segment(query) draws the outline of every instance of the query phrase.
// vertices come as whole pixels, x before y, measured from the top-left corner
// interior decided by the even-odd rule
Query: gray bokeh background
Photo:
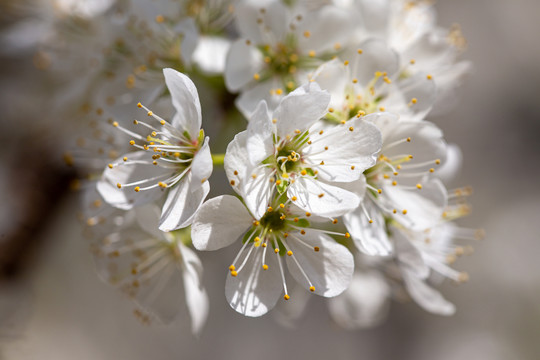
[[[471,199],[474,213],[461,222],[464,226],[485,228],[487,239],[475,245],[476,253],[457,262],[456,266],[472,275],[465,285],[444,284],[442,293],[457,306],[457,314],[449,318],[430,315],[413,304],[393,304],[388,322],[374,329],[347,332],[332,324],[323,299],[313,298],[305,314],[292,329],[282,327],[269,315],[261,319],[244,318],[230,309],[224,298],[224,270],[233,254],[227,251],[201,254],[205,268],[205,279],[211,300],[211,315],[200,339],[191,335],[187,318],[172,327],[143,326],[132,314],[134,307],[111,288],[99,281],[92,269],[92,262],[75,215],[78,204],[75,194],[59,198],[37,230],[29,229],[26,238],[31,238],[25,269],[0,281],[0,307],[10,310],[1,314],[0,358],[15,359],[257,359],[295,358],[450,360],[467,358],[483,360],[515,359],[536,360],[540,355],[540,246],[538,226],[540,218],[539,160],[540,156],[540,3],[536,0],[438,0],[439,24],[448,27],[455,22],[460,23],[469,45],[464,57],[474,62],[474,72],[460,91],[460,103],[451,113],[430,118],[445,130],[446,139],[461,146],[464,156],[463,168],[451,185],[472,185],[476,191]],[[30,106],[47,106],[40,103],[38,83],[34,95],[16,88],[19,77],[28,83],[28,75],[17,73],[16,61],[5,59],[2,73],[0,137],[7,150],[0,155],[1,227],[3,237],[18,220],[21,211],[48,204],[34,200],[30,208],[19,204],[26,198],[20,187],[37,186],[38,193],[55,187],[44,179],[41,187],[28,179],[47,172],[46,166],[27,169],[25,157],[43,155],[24,151],[25,145],[37,136],[36,127],[18,111],[9,107],[10,99],[26,97]],[[215,183],[226,181],[218,176]]]

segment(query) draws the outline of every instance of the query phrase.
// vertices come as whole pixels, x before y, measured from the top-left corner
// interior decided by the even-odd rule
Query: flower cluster
[[[431,1],[307,1],[263,0],[109,1],[90,11],[73,6],[66,19],[78,32],[59,43],[60,31],[43,38],[39,55],[65,71],[70,59],[61,59],[58,48],[88,37],[93,45],[73,56],[94,62],[82,81],[62,87],[79,117],[92,123],[92,132],[77,141],[77,146],[64,155],[67,162],[84,172],[83,215],[99,275],[141,306],[135,313],[143,321],[170,322],[182,309],[182,297],[191,315],[193,332],[199,332],[206,319],[209,304],[202,280],[202,264],[193,250],[216,250],[232,245],[237,251],[226,272],[225,295],[232,309],[247,316],[262,316],[283,299],[284,309],[294,298],[295,287],[326,298],[335,321],[347,328],[370,326],[382,320],[390,299],[410,299],[429,312],[448,316],[456,310],[435,288],[445,278],[462,283],[469,276],[449,266],[461,255],[471,253],[473,247],[459,245],[456,241],[482,238],[481,230],[461,228],[454,221],[470,212],[465,199],[472,193],[469,187],[448,190],[443,183],[457,170],[455,147],[447,144],[439,127],[425,119],[434,112],[447,111],[455,101],[456,90],[471,65],[458,59],[466,43],[457,25],[448,30],[438,27]],[[223,154],[211,154],[210,145],[219,147],[213,128],[224,129],[241,115],[248,121],[245,130],[236,133]],[[213,167],[225,171],[231,192],[212,184],[218,195],[207,200]],[[227,102],[234,99],[238,112]]]

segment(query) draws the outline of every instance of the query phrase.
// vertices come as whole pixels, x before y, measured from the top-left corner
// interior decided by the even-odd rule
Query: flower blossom
[[[239,193],[245,194],[245,201],[251,212],[259,217],[263,215],[275,194],[284,194],[300,208],[313,214],[330,217],[342,215],[358,206],[361,197],[345,189],[341,184],[355,181],[362,176],[363,171],[375,164],[376,155],[380,148],[381,141],[380,134],[376,127],[363,119],[356,119],[346,125],[340,125],[327,130],[314,130],[314,126],[326,112],[330,94],[321,90],[317,84],[312,82],[299,88],[283,98],[274,112],[270,115],[265,102],[261,102],[252,116],[246,131],[239,134],[229,145],[225,159],[225,169],[234,188],[239,188]]]
[[[207,294],[202,285],[202,265],[196,254],[182,242],[190,237],[187,229],[171,232],[158,231],[159,209],[153,205],[146,205],[135,209],[135,224],[125,224],[115,231],[93,241],[91,249],[98,274],[109,284],[119,289],[139,305],[143,309],[133,312],[141,321],[147,323],[154,318],[163,323],[171,323],[184,308],[179,304],[184,297],[191,317],[193,334],[199,333],[206,320],[209,303]]]
[[[225,293],[231,307],[244,315],[254,317],[263,315],[275,306],[280,294],[284,293],[285,301],[290,298],[282,262],[284,257],[290,273],[299,284],[315,294],[327,297],[333,297],[345,290],[350,282],[354,267],[353,257],[346,247],[339,244],[327,234],[349,237],[349,235],[330,231],[321,230],[311,227],[311,222],[321,220],[298,208],[285,199],[275,198],[262,217],[251,213],[238,198],[226,194],[206,201],[197,213],[192,226],[192,235],[193,245],[199,250],[216,250],[232,244],[241,239],[243,244],[229,268],[230,274],[227,278]]]
[[[163,231],[169,231],[184,227],[190,222],[195,212],[209,192],[208,179],[212,171],[212,161],[207,138],[205,139],[203,130],[199,130],[201,125],[201,110],[197,91],[194,85],[188,77],[171,69],[165,69],[164,73],[167,86],[170,92],[176,113],[171,124],[156,115],[141,104],[138,105],[147,111],[147,115],[154,120],[155,125],[135,120],[135,123],[149,129],[150,133],[145,137],[122,127],[115,121],[113,125],[132,136],[131,144],[140,151],[125,154],[107,167],[96,187],[106,202],[115,207],[126,210],[158,199],[166,194],[166,199],[163,206],[159,228]]]

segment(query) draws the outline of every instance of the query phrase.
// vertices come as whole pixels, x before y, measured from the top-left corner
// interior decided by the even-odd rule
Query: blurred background
[[[540,138],[540,2],[536,0],[438,0],[436,4],[440,25],[447,27],[458,22],[469,43],[464,58],[474,62],[474,71],[459,91],[460,101],[451,112],[430,118],[444,130],[447,140],[460,146],[463,153],[463,168],[448,188],[464,185],[474,186],[473,213],[459,223],[465,226],[485,228],[486,239],[475,245],[475,253],[459,261],[455,267],[470,273],[470,282],[459,286],[446,282],[441,291],[458,309],[456,315],[448,318],[428,314],[412,303],[405,304],[393,303],[388,320],[377,328],[354,331],[343,330],[332,322],[323,299],[313,298],[305,314],[292,328],[280,326],[272,312],[262,319],[245,318],[230,309],[224,298],[223,287],[224,271],[232,255],[222,252],[200,254],[205,268],[205,280],[211,301],[209,319],[200,338],[192,337],[188,318],[169,327],[143,325],[133,315],[133,306],[114,289],[101,282],[95,274],[91,258],[76,215],[79,204],[76,193],[69,190],[73,174],[61,161],[63,147],[69,139],[69,123],[50,116],[47,98],[40,95],[48,91],[49,83],[37,81],[36,72],[44,60],[30,51],[32,44],[20,43],[20,48],[3,50],[0,61],[0,142],[3,148],[0,157],[0,359],[274,359],[278,356],[296,358],[450,360],[468,358],[483,360],[514,359],[540,359],[540,191],[539,180]],[[18,6],[27,1],[4,1],[0,2],[0,32],[16,21]],[[213,180],[214,196],[227,181],[216,171]],[[232,138],[232,134],[223,132],[223,145]]]

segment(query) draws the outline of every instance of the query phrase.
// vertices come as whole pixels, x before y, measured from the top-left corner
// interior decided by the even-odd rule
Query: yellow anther
[[[234,270],[230,272],[231,276],[236,277],[238,275],[237,271]]]
[[[294,82],[290,81],[288,83],[287,81],[286,87],[290,90],[292,90],[293,89],[295,85]]]
[[[325,164],[324,161],[321,161],[320,165],[324,165]]]
[[[310,212],[306,212],[305,214],[308,218],[309,216],[310,218],[311,214]]]
[[[319,135],[321,135],[325,132],[323,130],[320,130]]]
[[[122,187],[123,186],[119,183],[117,183],[117,188],[121,189]]]
[[[429,171],[431,173],[432,173],[436,170],[434,168],[430,168]]]
[[[293,254],[293,253],[290,249],[288,252],[287,250],[287,255],[290,256],[294,255]]]
[[[317,196],[320,198],[324,197],[324,193],[321,193]]]
[[[441,161],[442,160],[439,159],[435,160],[435,164],[440,165]]]
[[[313,292],[315,291],[315,287],[314,286],[310,286],[309,289],[312,293]]]
[[[388,84],[391,84],[392,83],[391,79],[389,79],[386,75],[383,79],[384,82]]]
[[[335,50],[339,50],[341,48],[341,44],[339,42],[334,44],[334,48]]]
[[[234,265],[230,265],[229,269],[230,271],[234,271],[236,269]]]
[[[299,134],[302,132],[298,129],[296,129],[294,130],[295,134]]]
[[[250,46],[251,45],[251,41],[250,40],[246,40],[245,44],[246,42],[246,45]]]
[[[352,81],[354,84],[358,83],[358,79],[357,78],[353,78]]]
[[[429,76],[428,74],[426,78],[429,80],[432,80],[433,78],[433,76],[429,74]]]
[[[284,208],[286,206],[282,203],[278,206],[280,206],[280,208]]]
[[[234,186],[235,185],[235,181],[233,180],[231,180],[230,183],[231,186]]]
[[[465,282],[467,282],[469,280],[469,276],[468,273],[464,272],[463,272],[461,273],[460,273],[458,277],[458,281],[462,283]]]
[[[115,121],[111,124],[115,127],[118,127],[119,126],[118,122]]]
[[[350,238],[350,235],[347,231],[344,236],[346,237],[344,238]]]
[[[235,174],[233,175],[238,175],[238,171],[235,170],[233,173]]]
[[[132,140],[128,143],[131,145],[135,145],[135,141],[133,140]]]
[[[148,111],[147,115],[149,116],[153,116],[153,112],[152,111]]]
[[[156,166],[157,166],[158,162],[157,164],[157,161],[153,161],[152,164]]]
[[[304,37],[309,38],[311,35],[312,34],[308,31],[306,31],[303,33]]]
[[[283,92],[283,90],[279,88],[275,90],[275,91],[277,95],[281,95]]]
[[[337,224],[338,223],[338,219],[333,219],[332,222],[333,224]]]
[[[301,230],[300,232],[303,236],[304,234],[305,236],[306,232],[305,230]]]
[[[260,222],[256,220],[253,222],[254,227],[255,226],[259,226],[260,224]]]
[[[281,176],[286,179],[290,178],[288,177],[290,176],[286,173],[282,173],[282,175]]]
[[[407,214],[407,210],[405,208],[403,211],[402,209],[402,214],[405,215]]]
[[[302,170],[301,173],[301,175],[305,176],[306,174],[307,176],[307,171],[306,170]]]
[[[325,145],[324,150],[328,150],[328,146],[326,146]]]
[[[349,127],[349,131],[353,132],[354,131],[354,127]]]
[[[382,193],[382,189],[377,189],[378,194],[381,194]]]
[[[284,297],[285,300],[289,300],[290,298],[291,297],[287,294],[285,294]]]
[[[271,62],[271,58],[269,56],[265,56],[264,58],[264,62],[266,63],[270,63]]]
[[[254,81],[255,80],[259,80],[260,79],[260,75],[257,73],[256,72],[253,76]]]
[[[158,23],[162,23],[166,20],[165,19],[163,15],[157,15],[155,19],[156,22]]]
[[[138,186],[134,188],[135,193],[136,192],[139,192],[140,191],[140,187]]]
[[[374,222],[373,221],[372,219],[369,219],[369,222],[370,224]]]
[[[113,164],[108,164],[108,166],[111,170],[113,168]]]
[[[416,104],[418,102],[417,98],[412,98],[411,102],[414,104]]]
[[[413,155],[408,155],[408,159],[413,159]]]
[[[362,49],[358,49],[357,52],[358,54],[362,54],[363,52],[363,50]]]
[[[289,60],[294,63],[295,62],[299,61],[298,60],[298,55],[294,53],[290,55]]]
[[[416,184],[417,189],[422,189],[422,185],[420,184]]]
[[[275,119],[272,119],[272,123],[276,124],[277,123],[277,119],[273,118]]]
[[[268,212],[272,212],[273,210],[273,208],[272,207],[268,207],[267,210]]]
[[[344,60],[344,64],[346,67],[349,63],[349,62],[347,59],[345,62]]]
[[[395,176],[399,175],[399,173],[397,172],[393,172],[394,177]]]
[[[294,222],[298,222],[299,220],[298,216],[297,218],[296,216],[293,220]]]
[[[397,185],[397,181],[393,180],[395,181],[392,181],[392,185],[395,186]]]
[[[167,184],[163,182],[159,182],[158,185],[159,187],[163,188],[167,188],[168,185]]]
[[[275,185],[279,185],[283,182],[282,181],[278,179],[278,181],[277,179],[275,183],[277,184]]]
[[[295,197],[294,195],[291,199],[292,201],[296,201],[297,199],[296,195]]]
[[[333,113],[334,111],[334,109],[333,108],[329,108],[328,111],[328,112]]]
[[[267,264],[263,264],[262,266],[263,270],[268,270],[268,265]]]
[[[417,62],[416,61],[415,59],[411,59],[410,62],[411,65],[413,65]]]
[[[142,105],[139,101],[137,105],[139,108],[142,108]]]
[[[290,235],[287,233],[283,233],[283,237],[286,238]]]
[[[128,159],[128,158],[124,156],[123,159],[123,161],[127,161]]]
[[[250,176],[254,179],[258,178],[257,177],[257,174],[253,174]]]
[[[383,106],[379,107],[379,109],[382,113],[383,112],[385,111],[385,107],[381,107]]]
[[[315,57],[316,56],[316,52],[314,50],[310,50],[308,54],[310,58],[311,57]]]
[[[314,250],[315,252],[319,252],[320,250],[320,248],[316,246],[315,245]]]
[[[277,248],[275,248],[274,251],[276,254],[279,253],[280,250]]]
[[[133,122],[133,124],[138,125],[139,121],[138,123],[138,120],[134,119]]]
[[[267,247],[267,243],[263,243],[261,246],[264,248],[266,248]]]

